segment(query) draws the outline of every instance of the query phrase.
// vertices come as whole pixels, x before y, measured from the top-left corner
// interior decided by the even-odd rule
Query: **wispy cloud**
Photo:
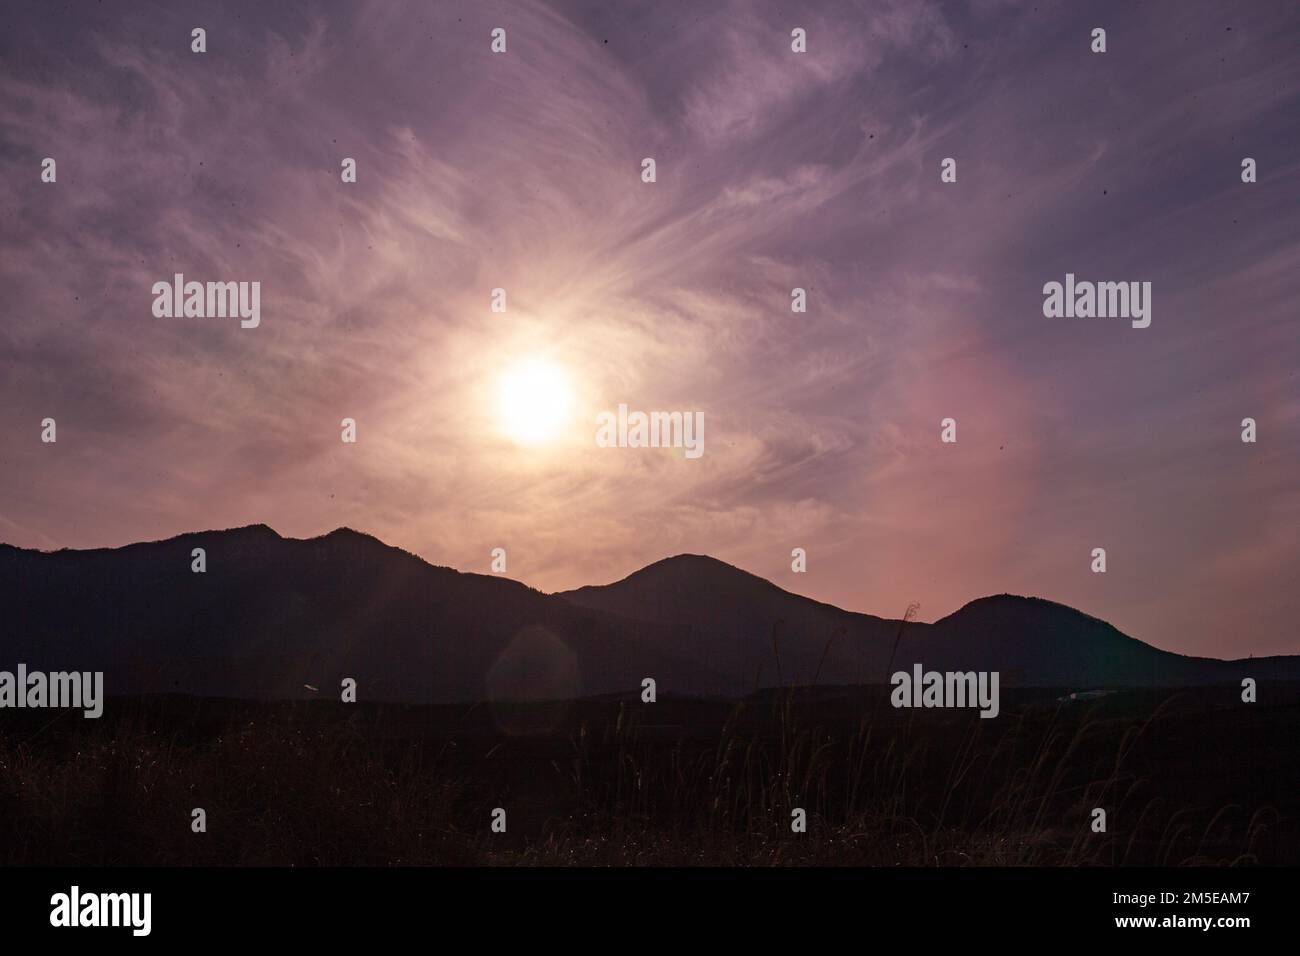
[[[188,52],[196,11],[161,3],[71,23],[34,7],[16,14],[0,70],[0,278],[3,282],[0,537],[23,545],[107,545],[199,528],[267,521],[288,535],[352,524],[441,563],[483,570],[490,547],[508,547],[512,575],[553,590],[617,576],[674,551],[712,552],[823,600],[888,614],[916,598],[934,618],[985,592],[1020,591],[1074,603],[1146,639],[1184,651],[1226,654],[1291,650],[1300,600],[1285,578],[1300,557],[1293,535],[1296,431],[1296,168],[1294,7],[1278,2],[1227,15],[1212,4],[1113,5],[1087,15],[1067,5],[895,3],[737,4],[324,4],[292,9],[205,8],[209,53]],[[571,431],[549,449],[520,450],[501,437],[492,410],[496,378],[514,359],[540,352],[572,371],[578,412]],[[1153,329],[1050,324],[1041,318],[1041,283],[1069,271],[1156,282]],[[705,412],[707,454],[695,462],[667,450],[633,454],[594,447],[594,414],[619,402]],[[152,318],[149,288],[170,275],[263,281],[263,327]],[[1088,55],[1086,32],[1104,11],[1113,52]],[[1235,171],[1242,154],[1260,158],[1261,183],[1241,188]],[[1092,546],[1113,553],[1105,579],[1086,572]],[[1259,418],[1261,444],[1236,442],[1236,422]],[[959,419],[958,445],[938,445],[939,419]],[[793,546],[810,550],[809,575],[788,573]],[[41,157],[58,158],[58,186],[38,182]],[[39,420],[59,419],[58,445],[39,444]],[[958,158],[959,184],[939,184],[939,161]],[[506,27],[510,53],[493,57],[488,32]],[[359,444],[338,441],[343,416],[358,420]],[[339,183],[342,157],[358,159],[358,183]],[[509,312],[488,311],[493,287],[508,289]],[[793,27],[808,30],[808,54],[789,52]],[[789,311],[793,287],[807,289],[809,312]],[[645,156],[657,159],[658,182],[639,181]]]

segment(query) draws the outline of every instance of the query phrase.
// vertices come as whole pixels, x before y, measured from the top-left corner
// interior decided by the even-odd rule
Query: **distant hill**
[[[654,677],[662,694],[733,695],[790,682],[828,685],[885,681],[901,622],[846,611],[784,591],[770,582],[708,557],[684,555],[657,562],[616,583],[549,595],[503,577],[456,572],[346,528],[307,540],[283,538],[263,524],[111,549],[45,552],[0,546],[0,668],[103,670],[108,693],[166,692],[260,698],[336,697],[343,677],[354,677],[366,698],[439,703],[504,698],[548,698],[635,692],[644,676]],[[905,625],[892,668],[1000,670],[1020,686],[1101,687],[1204,684],[1249,677],[1300,680],[1300,656],[1229,662],[1175,655],[1144,644],[1089,616],[1053,602],[1004,595],[975,601],[940,622]],[[206,550],[207,572],[191,572],[191,550]]]
[[[817,673],[822,684],[885,682],[890,672],[922,663],[928,670],[1000,670],[1006,683],[1023,686],[1088,687],[1176,686],[1238,681],[1242,678],[1300,680],[1300,655],[1230,661],[1185,656],[1157,649],[1073,608],[1042,599],[1003,595],[980,598],[933,624],[909,622],[900,630],[901,622],[848,611],[787,592],[770,582],[712,558],[685,554],[654,563],[611,585],[578,588],[560,595],[571,602],[634,619],[673,624],[690,630],[715,667],[725,673],[762,674],[764,685],[777,682],[772,636],[773,622],[782,621],[778,639],[783,680],[809,681]]]
[[[38,552],[0,546],[0,669],[20,661],[44,669],[104,670],[107,688],[116,692],[177,692],[210,696],[287,697],[337,695],[342,677],[353,677],[367,698],[434,703],[481,700],[489,693],[517,697],[600,693],[634,687],[650,672],[709,689],[710,676],[664,655],[658,630],[615,620],[510,580],[438,567],[347,528],[310,540],[287,539],[260,525],[231,530],[199,533],[111,550]],[[191,550],[205,548],[207,572],[191,572]]]

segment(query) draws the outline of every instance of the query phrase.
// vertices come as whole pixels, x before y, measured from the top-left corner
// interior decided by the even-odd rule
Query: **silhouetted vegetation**
[[[1094,701],[1059,703],[1050,691],[1004,691],[1002,717],[982,721],[973,711],[891,709],[882,687],[769,691],[738,701],[674,699],[429,707],[317,702],[258,703],[175,697],[111,698],[103,719],[91,722],[72,712],[8,711],[0,714],[0,862],[7,864],[689,864],[1056,865],[1292,863],[1300,859],[1300,687],[1270,688],[1270,704],[1240,705],[1233,688],[1128,692]],[[793,807],[807,810],[808,833],[791,833]],[[1093,807],[1107,809],[1108,833],[1091,832]],[[191,833],[191,809],[206,809],[208,832]],[[490,832],[494,807],[507,810],[507,833]]]

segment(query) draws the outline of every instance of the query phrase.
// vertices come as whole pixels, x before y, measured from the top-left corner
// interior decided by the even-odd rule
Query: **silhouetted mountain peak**
[[[340,526],[320,537],[328,539],[356,538],[377,541],[380,540],[372,535],[357,530],[347,526]]]
[[[389,550],[400,550],[394,548],[375,536],[361,532],[346,526],[341,526],[323,535],[306,540],[349,546],[377,546]]]
[[[265,541],[269,542],[284,541],[366,541],[390,547],[379,539],[371,535],[343,526],[324,534],[302,539],[285,537],[264,522],[225,529],[212,529],[204,531],[187,532],[170,539],[220,536],[232,539],[242,539],[246,541]]]
[[[768,580],[713,557],[695,554],[679,554],[653,563],[612,584],[581,587],[558,595],[575,604],[619,614],[624,617],[670,623],[709,630],[712,640],[721,640],[728,633],[746,641],[758,634],[769,635],[778,620],[789,634],[800,634],[816,641],[819,653],[829,635],[849,624],[873,628],[884,623],[880,618],[844,610],[789,591]]]
[[[729,576],[768,584],[766,580],[711,556],[688,553],[683,553],[656,561],[630,574],[616,584],[656,577],[675,577],[690,578],[698,575],[721,576]]]
[[[231,528],[186,532],[168,538],[126,545],[125,548],[153,547],[174,542],[182,542],[199,541],[216,537],[229,542],[239,544],[256,544],[278,542],[284,540],[278,532],[264,522]]]
[[[634,610],[638,613],[650,612],[653,605],[668,601],[689,606],[691,602],[725,594],[738,596],[765,594],[788,594],[772,582],[715,558],[703,555],[684,553],[656,561],[612,583],[604,585],[589,585],[559,594],[572,602],[586,605],[597,604],[612,610]],[[800,601],[809,600],[795,595],[788,595]]]
[[[396,552],[401,550],[387,544],[376,537],[347,527],[339,527],[325,534],[306,538],[285,537],[266,524],[260,523],[235,528],[188,533],[169,540],[216,539],[240,545],[263,546],[273,548],[278,545],[311,544],[353,550],[364,548],[381,549],[386,552]]]
[[[210,534],[215,533],[252,538],[258,538],[268,540],[282,540],[282,536],[274,529],[265,523],[258,523],[220,531],[200,532],[200,534]]]
[[[937,626],[953,621],[986,620],[1017,618],[1022,620],[1040,618],[1058,623],[1064,618],[1083,624],[1096,625],[1112,628],[1110,624],[1067,605],[1039,597],[1004,593],[982,597],[972,600],[953,613],[935,622]]]

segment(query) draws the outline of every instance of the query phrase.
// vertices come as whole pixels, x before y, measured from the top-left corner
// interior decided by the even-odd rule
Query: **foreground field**
[[[415,706],[318,702],[272,704],[165,697],[110,699],[101,720],[48,711],[0,713],[0,864],[476,865],[528,864],[977,865],[1292,864],[1300,861],[1300,687],[1269,687],[1269,704],[1242,705],[1232,687],[1123,693],[1085,702],[1059,702],[1053,692],[1006,691],[1000,718],[981,721],[973,712],[892,710],[882,687],[769,692],[741,700],[590,700],[536,705]],[[806,810],[807,833],[791,832],[793,809]],[[1106,833],[1092,831],[1093,808],[1106,810]],[[207,832],[191,831],[193,809],[205,810]],[[506,810],[506,833],[491,828],[495,808]]]

